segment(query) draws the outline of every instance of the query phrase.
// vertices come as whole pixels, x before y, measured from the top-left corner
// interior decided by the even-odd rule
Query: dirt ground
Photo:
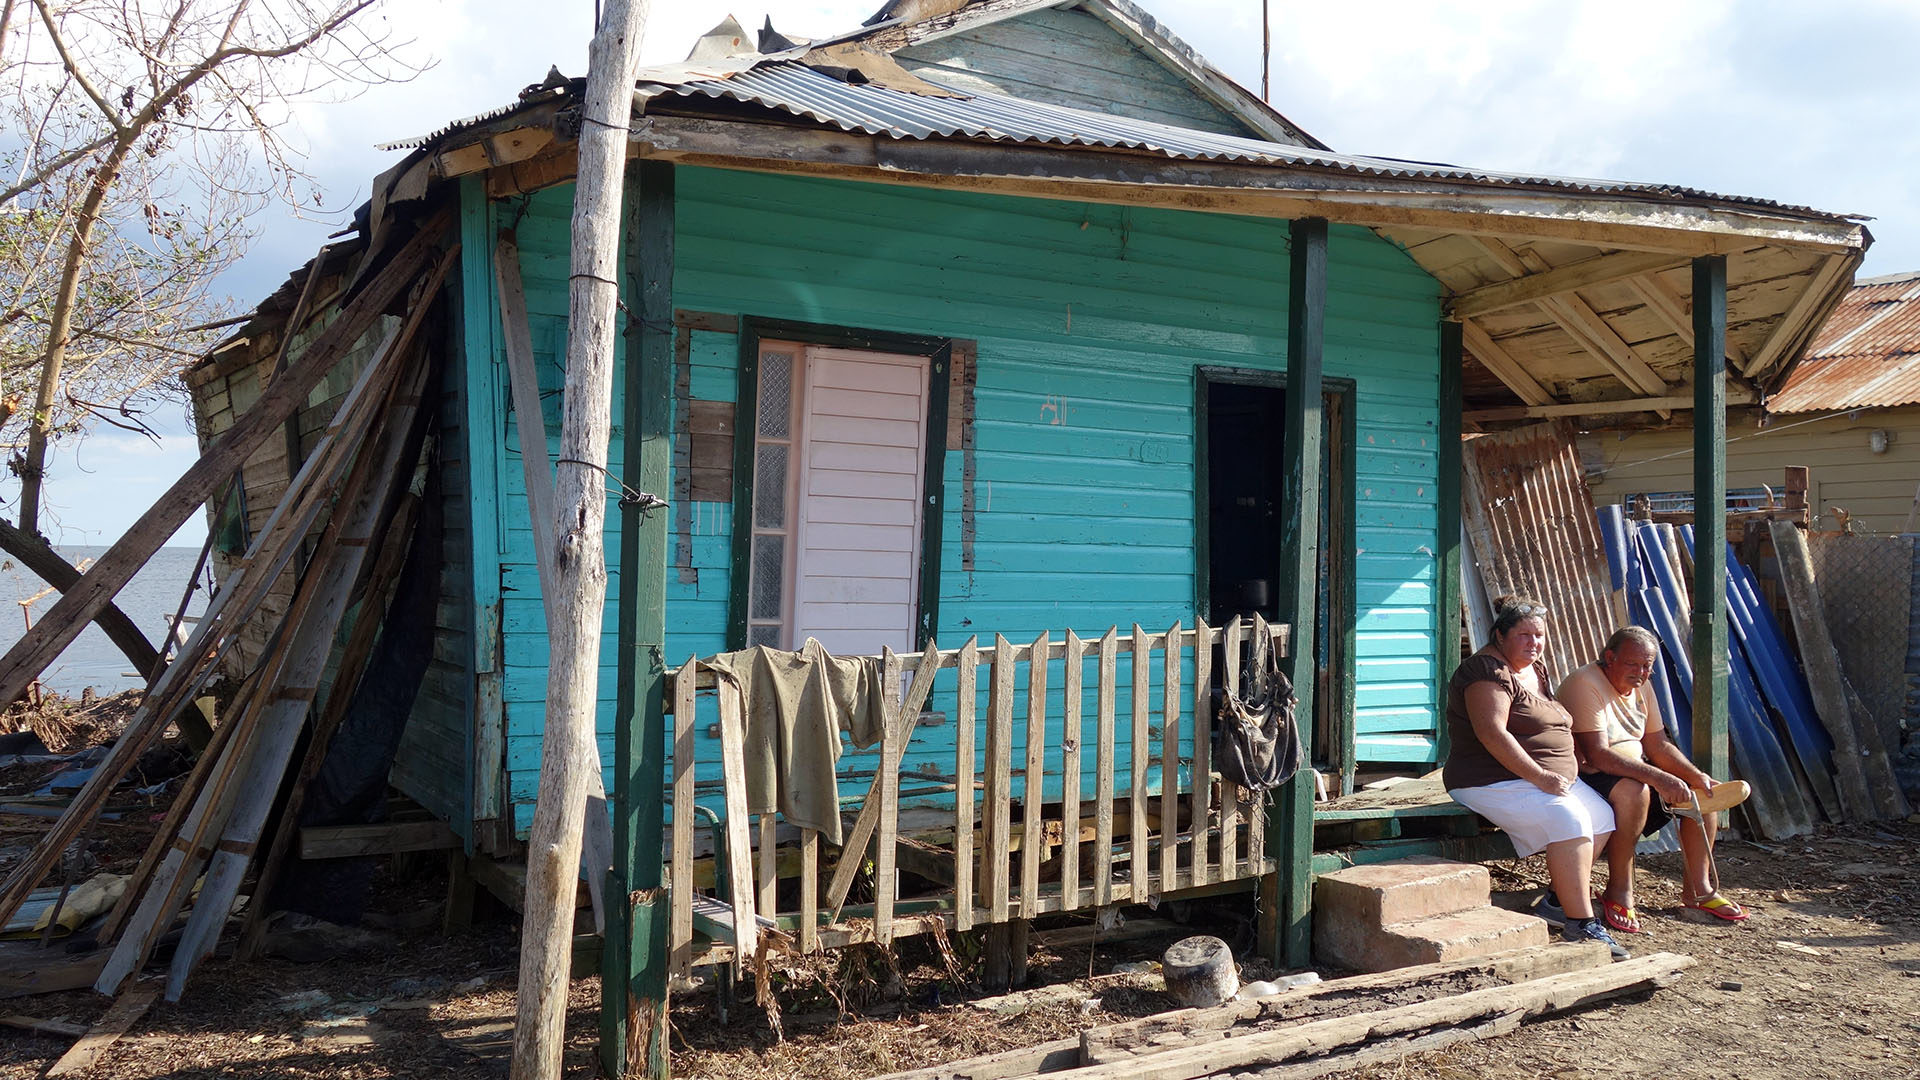
[[[1345,1075],[1430,1080],[1603,1080],[1648,1076],[1780,1080],[1920,1077],[1920,824],[1833,829],[1781,845],[1725,841],[1719,859],[1727,890],[1755,913],[1744,926],[1698,925],[1676,916],[1678,855],[1644,859],[1639,900],[1651,932],[1630,941],[1636,952],[1673,951],[1700,961],[1670,988],[1532,1024],[1511,1035]],[[118,1078],[503,1076],[514,1005],[515,942],[511,920],[497,916],[455,938],[381,930],[361,944],[366,951],[313,964],[210,962],[201,968],[180,1005],[156,1005],[89,1075]],[[1034,974],[1066,999],[1005,1018],[970,1004],[982,996],[952,974],[969,970],[976,944],[957,935],[951,964],[925,940],[902,947],[897,972],[873,949],[778,974],[786,1038],[778,1041],[747,989],[722,1023],[712,986],[676,995],[673,1011],[675,1075],[730,1080],[796,1077],[849,1080],[1037,1042],[1172,1007],[1152,975],[1112,975],[1114,965],[1154,957],[1165,940],[1037,951]],[[71,1042],[0,1027],[0,1080],[39,1077]],[[592,1076],[599,984],[590,978],[575,981],[569,1027],[568,1076]],[[0,1002],[0,1012],[91,1023],[108,1003],[88,990]],[[391,925],[426,922],[433,903],[432,872],[416,866],[392,884]],[[1521,906],[1545,883],[1538,859],[1493,866],[1500,902]],[[1233,937],[1235,909],[1197,907],[1136,914],[1186,918],[1193,929]],[[1244,967],[1248,978],[1269,974],[1255,960]]]

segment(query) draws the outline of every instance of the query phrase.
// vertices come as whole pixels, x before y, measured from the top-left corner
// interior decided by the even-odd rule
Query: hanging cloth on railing
[[[819,831],[830,844],[842,843],[836,767],[840,752],[840,732],[846,731],[857,750],[877,744],[886,720],[880,657],[835,657],[811,637],[797,653],[760,647],[714,656],[702,664],[739,682],[746,702],[745,767],[749,808],[755,814],[779,811],[790,825]]]
[[[1290,682],[1280,669],[1269,626],[1257,613],[1253,619],[1253,632],[1241,658],[1237,692],[1222,691],[1216,715],[1214,738],[1214,767],[1224,779],[1257,793],[1285,784],[1302,766],[1302,750],[1295,719],[1296,697]]]

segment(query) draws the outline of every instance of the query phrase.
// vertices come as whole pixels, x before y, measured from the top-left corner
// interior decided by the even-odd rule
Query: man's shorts
[[[1650,788],[1646,822],[1641,835],[1646,838],[1657,834],[1673,818],[1665,808],[1664,799]],[[1581,773],[1581,780],[1610,802],[1610,793],[1614,785],[1628,778],[1606,773]]]

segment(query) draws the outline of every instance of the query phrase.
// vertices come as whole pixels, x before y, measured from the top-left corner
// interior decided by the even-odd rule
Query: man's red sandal
[[[1749,914],[1741,906],[1718,892],[1714,892],[1708,896],[1696,899],[1691,897],[1683,899],[1683,910],[1696,912],[1715,920],[1736,923],[1748,920]]]

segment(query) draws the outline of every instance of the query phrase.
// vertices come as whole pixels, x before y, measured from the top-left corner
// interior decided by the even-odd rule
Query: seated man
[[[1654,667],[1659,642],[1648,630],[1630,626],[1612,634],[1599,662],[1574,671],[1559,686],[1555,695],[1572,716],[1572,729],[1583,762],[1582,779],[1610,802],[1617,826],[1605,849],[1610,879],[1600,898],[1601,917],[1613,929],[1627,933],[1642,932],[1633,892],[1634,854],[1639,837],[1655,835],[1673,816],[1665,807],[1692,808],[1694,791],[1711,792],[1716,782],[1697,768],[1667,738],[1657,705],[1646,684]],[[1688,908],[1732,923],[1747,919],[1747,912],[1717,891],[1710,870],[1710,851],[1717,828],[1717,816],[1707,812],[1698,820],[1684,816],[1678,832],[1684,859],[1683,901]]]

